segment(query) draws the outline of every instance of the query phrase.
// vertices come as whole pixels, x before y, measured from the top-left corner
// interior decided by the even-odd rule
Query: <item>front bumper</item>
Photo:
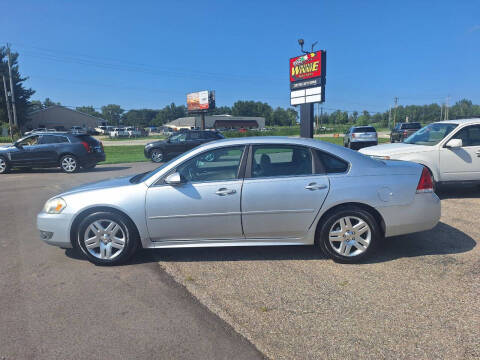
[[[441,213],[441,204],[440,200],[435,193],[421,193],[415,195],[413,202],[407,205],[391,206],[382,207],[378,209],[383,217],[386,227],[386,237],[406,234],[429,230],[436,226],[440,219]]]
[[[49,214],[42,212],[37,215],[37,227],[40,232],[40,238],[48,244],[65,248],[71,248],[72,246],[70,239],[70,227],[72,220],[72,216],[66,213],[56,214]]]

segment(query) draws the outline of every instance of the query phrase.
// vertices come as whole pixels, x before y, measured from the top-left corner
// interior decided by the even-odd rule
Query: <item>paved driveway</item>
[[[133,264],[116,268],[96,267],[68,251],[46,245],[37,236],[35,217],[47,199],[63,190],[83,183],[125,174],[142,172],[155,167],[150,163],[100,166],[93,171],[70,175],[54,170],[24,173],[19,172],[0,176],[0,360],[35,359],[249,359],[263,357],[252,345],[188,293],[185,288],[172,279],[147,252],[140,253]]]

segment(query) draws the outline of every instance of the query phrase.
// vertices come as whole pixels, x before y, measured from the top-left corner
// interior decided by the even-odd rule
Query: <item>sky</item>
[[[431,103],[454,102],[465,97],[480,104],[480,0],[445,1],[441,0],[369,1],[348,0],[284,1],[241,0],[205,1],[89,1],[17,1],[2,1],[0,16],[0,45],[10,42],[13,51],[19,52],[20,73],[29,78],[26,84],[37,92],[32,99],[49,98],[68,106],[120,104],[126,110],[134,108],[160,108],[171,103],[186,104],[186,93],[207,89],[216,90],[217,106],[231,105],[238,100],[252,100],[266,102],[273,106],[289,107],[289,58],[300,54],[298,39],[304,37],[306,48],[318,40],[316,48],[327,50],[326,101],[321,106],[328,112],[338,109],[376,112],[388,110],[397,96],[401,105]]]

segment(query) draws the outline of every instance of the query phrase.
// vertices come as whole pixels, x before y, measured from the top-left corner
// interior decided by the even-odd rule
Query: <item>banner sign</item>
[[[204,111],[209,110],[215,108],[215,91],[201,91],[199,92],[191,93],[187,94],[187,109],[189,112],[200,111]]]

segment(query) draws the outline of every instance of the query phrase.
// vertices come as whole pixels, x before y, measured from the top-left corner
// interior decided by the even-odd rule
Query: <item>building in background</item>
[[[233,116],[229,115],[214,115],[210,116],[205,116],[205,129],[212,129],[223,130],[232,129],[261,129],[265,128],[265,118],[261,117]],[[163,125],[177,130],[182,129],[193,129],[201,127],[201,115],[196,116],[192,116],[179,118]]]
[[[35,111],[27,115],[28,119],[25,125],[25,130],[30,130],[38,128],[44,128],[60,130],[68,130],[74,126],[79,126],[87,130],[95,129],[98,126],[107,124],[105,120],[74,110],[58,105],[52,106],[45,109]]]

